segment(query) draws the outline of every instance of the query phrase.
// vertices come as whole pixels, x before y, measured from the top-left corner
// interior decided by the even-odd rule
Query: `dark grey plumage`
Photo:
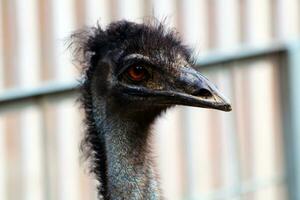
[[[177,104],[219,109],[229,111],[231,107],[218,92],[215,87],[193,68],[193,61],[191,57],[191,51],[183,44],[175,31],[167,30],[162,23],[145,23],[141,24],[125,21],[118,21],[110,24],[105,30],[98,26],[79,31],[72,35],[72,45],[74,49],[75,56],[83,68],[83,75],[81,85],[81,103],[85,111],[86,133],[82,143],[82,150],[91,163],[91,171],[99,182],[98,190],[100,199],[162,199],[150,155],[149,138],[151,126],[156,118],[169,107]]]

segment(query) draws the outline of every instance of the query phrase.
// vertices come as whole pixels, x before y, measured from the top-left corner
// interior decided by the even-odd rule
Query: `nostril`
[[[193,95],[202,97],[206,97],[207,98],[212,96],[212,94],[208,89],[202,88],[201,89],[194,93]]]

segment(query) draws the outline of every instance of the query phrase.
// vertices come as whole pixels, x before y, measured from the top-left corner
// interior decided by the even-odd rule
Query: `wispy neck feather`
[[[100,140],[104,141],[105,148],[106,165],[104,169],[98,169],[107,171],[105,172],[107,180],[99,180],[107,183],[102,187],[107,191],[104,191],[105,195],[104,199],[112,199],[116,200],[120,199],[143,199],[156,200],[161,199],[159,187],[152,161],[149,151],[149,140],[150,136],[149,134],[150,124],[147,125],[136,122],[116,115],[109,115],[101,108],[97,107],[94,114],[97,128],[99,131]],[[105,106],[103,105],[99,107],[105,108]]]

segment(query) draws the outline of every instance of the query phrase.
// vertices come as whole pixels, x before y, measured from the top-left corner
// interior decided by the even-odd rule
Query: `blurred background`
[[[141,22],[144,16],[154,16],[160,19],[167,17],[167,24],[177,28],[185,42],[194,48],[198,59],[199,70],[209,77],[232,102],[233,110],[230,114],[197,108],[177,107],[171,110],[159,120],[155,127],[153,143],[157,157],[158,170],[161,175],[162,188],[167,199],[178,200],[230,200],[300,200],[300,126],[297,121],[300,117],[300,82],[296,76],[300,76],[300,0],[294,0],[47,0],[0,0],[0,200],[96,200],[96,194],[93,180],[87,173],[86,167],[79,159],[79,141],[83,134],[82,111],[75,101],[77,94],[75,90],[80,70],[73,65],[71,56],[66,48],[65,41],[74,30],[82,27],[95,25],[97,21],[104,26],[113,20],[124,19]]]

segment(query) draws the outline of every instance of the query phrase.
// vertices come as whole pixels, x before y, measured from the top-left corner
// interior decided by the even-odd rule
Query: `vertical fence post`
[[[282,79],[282,99],[284,127],[284,134],[286,162],[286,172],[288,188],[288,194],[290,200],[300,200],[300,76],[300,43],[295,43],[288,46],[286,57],[286,61],[285,66],[282,66],[282,73],[280,74]]]

